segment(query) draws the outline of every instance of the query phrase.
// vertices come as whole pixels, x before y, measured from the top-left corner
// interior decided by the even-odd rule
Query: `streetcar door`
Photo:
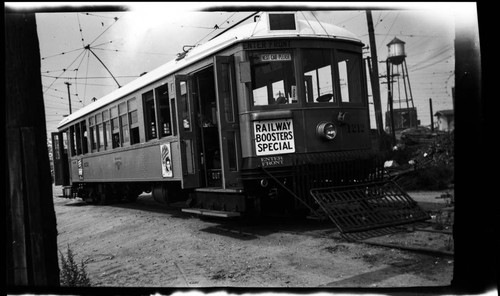
[[[196,134],[196,122],[193,97],[191,88],[192,86],[191,77],[186,75],[176,75],[175,80],[177,121],[181,159],[182,175],[182,188],[195,188],[200,186],[200,176],[198,144]]]
[[[239,125],[238,114],[238,106],[235,82],[234,56],[216,56],[214,59],[216,86],[218,126],[219,128],[219,138],[221,150],[222,184],[222,188],[232,188],[240,186],[239,182],[241,163],[241,149]]]
[[[65,141],[64,136],[65,134],[62,132],[56,132],[51,134],[52,139],[53,161],[54,166],[53,169],[53,173],[54,181],[55,185],[63,185],[61,186],[69,185],[69,170],[68,159],[67,138]]]

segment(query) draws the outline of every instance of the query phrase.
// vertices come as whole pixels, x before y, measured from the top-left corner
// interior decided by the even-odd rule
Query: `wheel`
[[[153,185],[152,192],[152,196],[155,201],[161,204],[165,204],[164,205],[168,204],[168,191],[166,187],[167,186],[159,185]]]

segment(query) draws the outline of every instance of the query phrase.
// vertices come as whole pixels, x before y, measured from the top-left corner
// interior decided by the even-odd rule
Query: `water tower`
[[[413,127],[417,127],[418,122],[416,109],[414,106],[408,71],[406,60],[406,55],[404,46],[405,42],[395,37],[392,41],[387,44],[388,48],[388,57],[386,62],[387,66],[388,91],[388,106],[386,114],[386,128],[392,131],[392,125],[395,131]],[[394,85],[397,81],[397,91]],[[402,98],[402,89],[404,93],[404,98]],[[401,87],[401,83],[404,85]]]

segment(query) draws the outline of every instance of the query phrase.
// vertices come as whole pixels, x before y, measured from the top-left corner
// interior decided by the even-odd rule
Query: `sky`
[[[238,11],[198,11],[207,7],[208,3],[188,2],[143,2],[139,4],[131,3],[131,11],[82,11],[39,13],[35,14],[40,48],[41,66],[40,72],[43,89],[48,134],[55,131],[58,123],[69,113],[68,84],[73,112],[92,102],[92,98],[98,99],[137,78],[141,73],[148,72],[175,58],[185,45],[203,44],[223,30],[256,12],[270,7],[275,8],[277,4],[287,6],[286,2],[268,2],[264,4],[253,2],[231,2]],[[422,125],[430,125],[429,97],[433,99],[433,112],[453,108],[451,90],[454,85],[454,59],[455,15],[458,10],[475,10],[475,3],[428,3],[424,5],[410,5],[406,3],[384,3],[368,2],[371,7],[379,62],[387,59],[387,44],[395,37],[405,42],[406,59],[414,104]],[[344,7],[332,6],[331,2],[307,2],[308,7],[318,19],[344,28],[355,34],[365,45],[369,45],[367,21],[363,3],[349,3],[348,10],[336,10]],[[399,87],[396,81],[394,93],[395,109],[399,99],[406,100],[402,79]],[[382,77],[380,86],[383,112],[387,110],[387,85]],[[379,63],[379,76],[385,75],[386,68],[384,63]],[[375,128],[373,104],[371,104],[371,126]],[[367,47],[364,51],[364,57],[372,55]],[[72,6],[81,7],[78,3],[70,2]],[[56,6],[70,3],[56,2]],[[253,22],[252,17],[243,23]]]

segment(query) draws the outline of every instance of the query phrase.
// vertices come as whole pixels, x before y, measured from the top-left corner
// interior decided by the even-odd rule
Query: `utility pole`
[[[390,124],[391,134],[393,145],[397,144],[396,143],[395,126],[394,122],[393,101],[392,90],[391,85],[392,87],[391,74],[391,64],[389,60],[387,60],[386,65],[387,76],[388,82],[387,81],[388,87],[388,100],[390,112]]]
[[[67,86],[68,93],[69,109],[69,114],[72,114],[71,100],[70,95],[70,85],[72,85],[68,82],[65,82],[65,83]]]
[[[432,133],[434,132],[434,128],[433,111],[432,98],[429,98],[430,113],[431,125],[431,131]]]
[[[378,62],[375,38],[374,31],[372,15],[371,10],[367,10],[366,12],[370,45],[372,64],[373,69],[371,72],[371,78],[370,76],[373,98],[376,124],[378,133],[379,135],[383,133],[383,127],[382,114],[380,93],[379,76],[378,66]]]

